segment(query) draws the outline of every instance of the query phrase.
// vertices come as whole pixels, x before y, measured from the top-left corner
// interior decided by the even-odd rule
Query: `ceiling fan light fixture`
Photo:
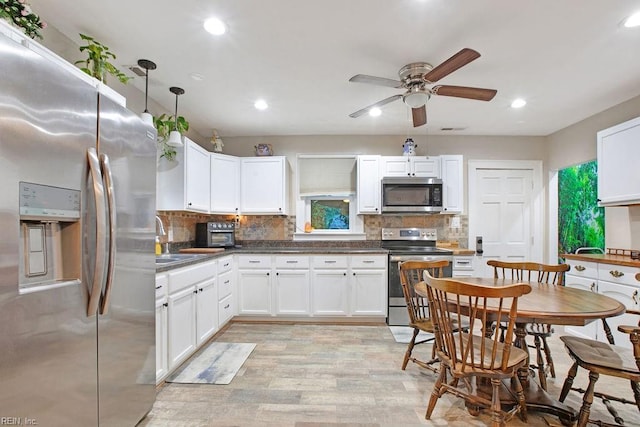
[[[429,93],[423,90],[417,90],[409,93],[403,96],[403,102],[407,105],[412,108],[417,108],[421,107],[426,104],[430,97]]]

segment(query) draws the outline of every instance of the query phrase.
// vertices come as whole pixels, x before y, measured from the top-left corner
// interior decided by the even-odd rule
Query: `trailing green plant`
[[[46,23],[40,20],[38,15],[33,13],[28,3],[24,0],[0,0],[0,17],[21,28],[22,28],[26,35],[33,39],[37,38],[42,39],[40,32],[40,30],[46,28]]]
[[[177,123],[174,117],[163,114],[160,116],[154,118],[154,125],[157,131],[157,142],[161,145],[162,153],[161,157],[164,157],[168,160],[175,160],[176,151],[173,147],[168,145],[167,143],[171,131],[176,130],[183,136],[189,129],[189,122],[182,116],[178,116]]]
[[[79,48],[80,52],[84,52],[88,55],[87,59],[76,61],[75,64],[85,64],[80,69],[86,73],[103,82],[106,82],[106,75],[110,74],[116,77],[121,83],[125,84],[132,78],[127,76],[110,63],[110,59],[116,59],[116,55],[112,53],[107,46],[97,41],[92,37],[80,33],[80,38],[88,43]]]

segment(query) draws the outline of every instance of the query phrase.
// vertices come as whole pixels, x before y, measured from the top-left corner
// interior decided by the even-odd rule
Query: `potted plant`
[[[76,61],[75,64],[85,64],[79,69],[90,75],[104,83],[106,82],[106,75],[110,74],[118,78],[121,83],[125,84],[132,78],[127,76],[108,61],[111,59],[117,59],[107,46],[95,40],[94,38],[80,33],[80,38],[88,43],[78,49],[82,52],[84,52],[88,55],[87,59]]]
[[[182,116],[178,116],[177,121],[175,120],[174,116],[167,116],[166,114],[162,114],[161,116],[154,118],[154,125],[157,130],[157,138],[158,142],[161,146],[162,152],[161,157],[164,157],[168,160],[175,160],[176,150],[172,147],[165,143],[168,141],[170,132],[176,130],[183,135],[189,130],[189,122]]]
[[[39,16],[33,13],[28,3],[24,0],[0,0],[0,17],[6,20],[10,23],[22,29],[27,36],[33,39],[37,38],[41,39],[40,30],[46,28],[46,23],[40,20]]]

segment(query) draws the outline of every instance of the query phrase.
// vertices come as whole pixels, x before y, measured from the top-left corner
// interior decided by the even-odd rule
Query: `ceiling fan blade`
[[[412,108],[412,112],[413,124],[414,127],[418,127],[423,125],[426,124],[427,120],[426,115],[426,107],[424,104],[422,107],[416,108]]]
[[[497,90],[471,87],[457,86],[439,85],[441,86],[436,86],[431,89],[433,93],[438,95],[472,99],[476,100],[489,101],[493,99],[497,92]]]
[[[397,80],[390,79],[361,74],[357,74],[349,79],[350,82],[355,82],[372,84],[389,87],[396,88],[403,88],[403,83]]]
[[[429,83],[434,83],[451,73],[478,58],[481,56],[477,51],[466,48],[463,49],[439,65],[423,76],[424,80]]]
[[[380,107],[396,100],[402,97],[403,96],[398,94],[384,99],[366,107],[351,114],[349,116],[353,118],[356,118],[366,113],[372,108],[376,107]]]

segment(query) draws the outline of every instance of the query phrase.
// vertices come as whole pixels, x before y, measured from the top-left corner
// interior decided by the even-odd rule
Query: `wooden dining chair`
[[[475,285],[450,279],[438,279],[425,274],[426,291],[437,341],[436,351],[441,364],[440,372],[433,389],[426,413],[426,419],[430,419],[438,399],[447,392],[464,399],[471,415],[477,415],[479,411],[488,411],[491,415],[493,427],[502,426],[518,413],[521,419],[526,422],[526,412],[525,399],[522,386],[518,377],[518,370],[527,365],[527,352],[513,346],[513,332],[515,325],[518,298],[532,291],[530,285],[523,283],[500,287]],[[515,393],[516,405],[508,411],[501,409],[500,390],[505,379],[510,379]],[[469,330],[456,332],[452,326],[467,316],[469,320]],[[492,321],[503,322],[508,326],[503,342],[500,338],[500,330],[491,327]],[[491,383],[491,398],[489,399],[477,392],[480,386],[487,383]],[[449,382],[447,376],[448,372],[453,379]],[[461,379],[464,387],[458,386]]]
[[[432,276],[437,277],[443,277],[443,268],[449,265],[449,261],[445,260],[440,260],[436,261],[406,261],[398,264],[399,270],[400,280],[409,316],[409,326],[413,328],[413,335],[407,347],[402,364],[402,370],[405,370],[409,360],[424,368],[436,371],[436,368],[432,365],[438,360],[435,356],[435,346],[432,350],[432,358],[428,361],[424,361],[412,356],[413,349],[416,345],[433,342],[435,338],[432,335],[425,339],[416,342],[418,335],[421,331],[431,334],[434,334],[433,325],[429,313],[427,299],[415,293],[414,287],[416,283],[423,281],[424,271],[429,271]]]
[[[494,260],[490,260],[486,263],[494,268],[494,277],[532,282],[536,282],[543,285],[563,285],[564,277],[564,273],[569,270],[569,266],[565,264],[553,265],[530,262],[509,262]],[[526,325],[526,334],[534,337],[534,345],[529,347],[536,349],[536,363],[531,365],[531,367],[538,370],[538,375],[541,387],[546,390],[547,388],[546,378],[549,374],[552,378],[556,378],[555,368],[550,350],[546,339],[551,336],[554,331],[551,325],[539,323],[531,323]]]
[[[632,345],[632,349],[625,348],[604,342],[572,336],[564,336],[560,337],[574,363],[570,368],[562,388],[559,400],[563,402],[571,389],[583,394],[583,402],[578,416],[577,427],[585,427],[589,422],[599,425],[612,425],[601,421],[589,420],[591,407],[594,396],[600,398],[618,425],[624,425],[624,421],[610,402],[613,401],[628,404],[635,404],[640,412],[640,311],[627,310],[627,313],[638,315],[639,322],[637,326],[618,326],[618,331],[628,334]],[[613,395],[611,391],[607,393],[595,391],[595,386],[600,374],[627,379],[630,383],[634,400],[629,400],[623,397]],[[572,387],[579,366],[589,371],[589,382],[586,390]]]

